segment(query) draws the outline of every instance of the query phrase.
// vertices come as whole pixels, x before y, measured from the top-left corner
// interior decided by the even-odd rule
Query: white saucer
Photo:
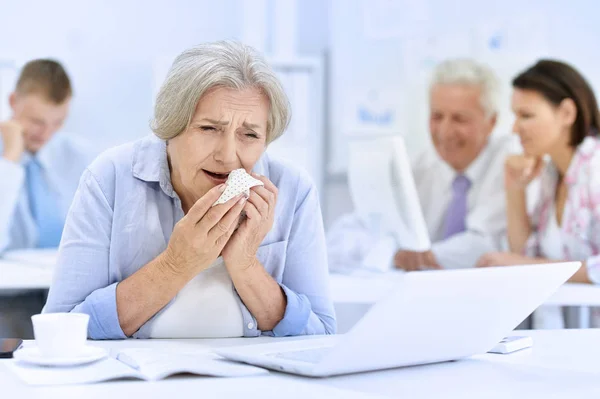
[[[81,353],[76,356],[64,357],[49,357],[43,356],[37,347],[23,348],[14,352],[13,357],[18,361],[40,366],[73,366],[91,363],[102,359],[108,356],[108,353],[105,349],[93,346],[85,346]]]

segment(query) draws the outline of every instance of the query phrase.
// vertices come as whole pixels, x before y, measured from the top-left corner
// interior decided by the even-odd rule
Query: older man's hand
[[[524,155],[509,155],[505,161],[505,187],[510,190],[519,189],[524,189],[532,181],[541,174],[544,164],[543,159]]]
[[[434,269],[443,269],[438,263],[432,251],[418,252],[401,250],[396,253],[394,260],[394,264],[396,268],[405,270],[406,271],[412,271]]]
[[[258,264],[256,256],[258,248],[273,225],[278,192],[277,188],[270,180],[263,176],[252,174],[252,175],[263,182],[264,187],[260,186],[253,187],[250,191],[250,196],[244,208],[246,214],[246,218],[241,224],[239,228],[231,237],[223,250],[222,254],[227,268],[230,273],[247,269]]]

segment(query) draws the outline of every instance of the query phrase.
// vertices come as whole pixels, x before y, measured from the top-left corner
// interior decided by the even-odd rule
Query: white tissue
[[[217,201],[212,206],[222,204],[243,193],[247,199],[250,195],[250,188],[257,186],[265,186],[260,180],[256,179],[250,175],[243,169],[238,169],[231,172],[226,183],[226,188]]]

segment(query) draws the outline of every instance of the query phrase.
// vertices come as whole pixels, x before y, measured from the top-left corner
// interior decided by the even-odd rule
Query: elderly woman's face
[[[197,104],[195,112],[187,129],[176,137],[168,141],[168,151],[174,188],[189,201],[196,201],[213,187],[226,181],[229,173],[236,169],[243,168],[249,173],[266,148],[267,123],[269,112],[269,100],[259,89],[252,88],[241,90],[220,87],[211,90],[204,95]]]

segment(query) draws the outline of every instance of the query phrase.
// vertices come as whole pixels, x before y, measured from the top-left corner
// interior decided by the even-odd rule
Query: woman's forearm
[[[236,271],[229,274],[240,297],[252,315],[256,318],[259,330],[264,331],[271,331],[284,317],[287,302],[284,292],[278,283],[269,275],[257,259],[252,266],[246,269]]]
[[[506,193],[507,215],[507,234],[510,251],[516,253],[522,253],[524,249],[531,232],[531,227],[529,218],[527,214],[526,193],[525,189],[507,189]]]
[[[588,272],[587,266],[587,262],[582,262],[581,266],[578,270],[567,282],[576,283],[592,284],[592,281],[590,279]]]
[[[132,275],[118,284],[116,289],[117,311],[120,325],[125,335],[131,336],[144,324],[170,302],[183,287],[192,279],[194,275],[187,275],[180,270],[176,270],[163,253],[141,268]]]
[[[587,266],[587,262],[581,262],[581,266],[574,275],[569,278],[568,282],[574,283],[593,284],[589,277]],[[530,258],[532,264],[540,264],[562,262],[569,262],[569,260],[552,260],[545,258],[537,257],[535,258]]]

